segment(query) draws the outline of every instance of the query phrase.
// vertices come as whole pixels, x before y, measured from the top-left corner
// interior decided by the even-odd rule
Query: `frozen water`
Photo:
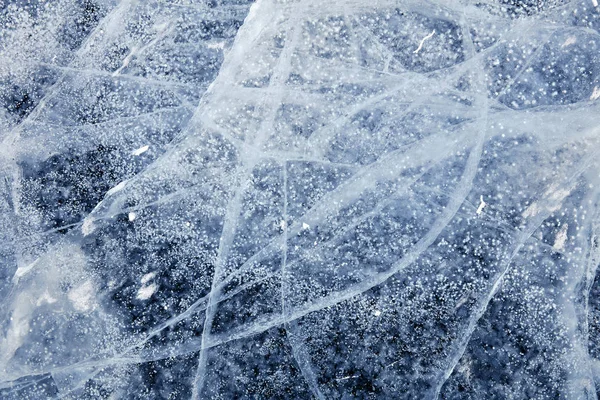
[[[309,399],[391,398],[442,399],[596,398],[600,383],[600,213],[600,9],[594,0],[515,1],[511,0],[169,0],[0,0],[0,326],[0,399]]]

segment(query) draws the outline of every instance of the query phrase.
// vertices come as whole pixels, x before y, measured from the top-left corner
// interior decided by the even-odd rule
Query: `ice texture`
[[[597,399],[600,381],[600,167],[600,8],[595,0],[118,0],[0,0],[0,399]]]

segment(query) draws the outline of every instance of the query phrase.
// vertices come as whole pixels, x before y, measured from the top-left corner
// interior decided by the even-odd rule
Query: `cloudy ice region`
[[[600,385],[600,107],[600,8],[597,0],[59,0],[0,0],[0,399],[597,399]]]

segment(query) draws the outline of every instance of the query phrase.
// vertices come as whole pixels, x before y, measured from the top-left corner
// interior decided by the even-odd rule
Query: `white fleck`
[[[481,194],[480,199],[480,203],[478,209],[476,210],[476,214],[479,215],[481,214],[483,210],[486,205],[486,204],[483,199],[483,197]]]
[[[310,225],[307,225],[309,224],[303,222],[302,224],[302,228],[303,230],[307,230],[310,229]]]
[[[565,42],[560,46],[563,48],[571,45],[575,43],[576,43],[577,39],[575,36],[571,36],[565,40]]]
[[[128,67],[128,66],[132,59],[136,56],[138,52],[138,48],[134,46],[129,53],[125,58],[121,65],[117,70],[112,73],[112,76],[116,76],[120,75],[123,70]]]
[[[598,7],[599,3],[598,4],[598,0],[592,0],[592,3],[594,7]]]
[[[340,381],[356,378],[360,376],[357,375],[350,375],[340,378],[335,379],[338,381]]]
[[[148,145],[144,145],[146,146],[141,147],[131,153],[133,154],[131,155],[138,156],[144,153],[149,150],[149,146]]]
[[[433,31],[422,39],[418,47],[413,53],[417,54],[422,48],[424,44],[425,41],[431,38],[435,34],[435,30],[433,30]]]
[[[377,317],[378,317],[383,313],[379,310],[374,310],[373,314]]]
[[[466,303],[470,296],[470,292],[460,298],[457,302],[454,308],[455,311],[459,309],[460,307]]]
[[[279,225],[282,230],[284,230],[287,226],[287,224],[285,220],[281,220],[280,223],[280,225]]]
[[[22,277],[31,271],[36,264],[38,263],[39,259],[38,257],[35,261],[25,266],[19,266],[16,271],[13,277],[13,282],[16,282]]]
[[[600,98],[600,87],[594,87],[592,95],[590,96],[590,100],[596,100]]]
[[[114,187],[107,191],[106,196],[108,196],[120,191],[124,188],[127,182],[127,180],[121,182]]]
[[[91,281],[87,280],[80,286],[72,290],[68,293],[68,297],[71,301],[75,309],[82,312],[91,310],[93,306],[94,287]]]
[[[156,272],[152,272],[145,274],[141,279],[141,283],[144,284],[145,284],[155,277],[156,276]]]
[[[86,217],[83,222],[82,227],[82,232],[84,236],[86,236],[93,232],[95,229],[94,222],[93,218],[89,217]]]
[[[155,23],[154,28],[155,31],[158,32],[162,32],[166,30],[168,28],[169,24],[168,22],[164,22],[160,23]]]
[[[525,218],[531,217],[537,215],[539,211],[539,208],[536,202],[533,202],[522,214],[522,216]]]
[[[213,49],[223,49],[225,45],[225,41],[217,41],[219,42],[208,43],[207,46],[208,48]]]
[[[135,220],[137,216],[135,212],[129,212],[128,216],[128,220],[130,221],[134,221]]]
[[[553,248],[556,250],[560,250],[564,249],[564,246],[566,242],[567,238],[568,224],[566,224],[566,223],[562,225],[560,229],[556,235],[554,245],[553,243]]]
[[[547,195],[551,193],[550,200],[552,200],[555,204],[550,210],[555,211],[560,208],[560,203],[572,192],[568,189],[558,189],[560,190],[547,191],[546,194]]]
[[[157,290],[158,288],[157,284],[151,284],[153,285],[146,286],[139,289],[136,298],[140,300],[146,300],[150,298]]]

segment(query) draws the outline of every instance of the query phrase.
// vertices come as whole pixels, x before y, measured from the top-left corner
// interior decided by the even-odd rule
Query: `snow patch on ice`
[[[152,272],[145,274],[141,279],[141,283],[144,284],[145,284],[155,277],[156,276],[156,272]]]
[[[146,300],[150,298],[157,290],[159,285],[155,284],[150,284],[152,285],[141,287],[138,291],[136,298],[140,300]]]
[[[556,250],[563,250],[567,239],[568,224],[564,223],[556,235],[553,247]]]
[[[93,218],[88,216],[84,220],[82,226],[82,232],[84,236],[87,236],[92,233],[95,229],[94,220]]]
[[[94,307],[94,300],[95,290],[93,285],[91,281],[87,279],[83,284],[76,288],[68,292],[68,297],[72,304],[75,309],[82,312],[91,311]]]

